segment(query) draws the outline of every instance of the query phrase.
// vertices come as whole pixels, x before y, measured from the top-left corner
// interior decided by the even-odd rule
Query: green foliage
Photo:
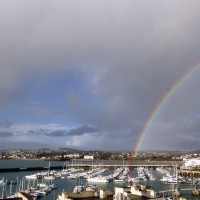
[[[96,159],[103,160],[109,160],[110,159],[112,154],[108,152],[98,152],[98,158]]]
[[[191,171],[195,171],[200,172],[200,168],[198,167],[194,167],[196,168],[192,168]]]

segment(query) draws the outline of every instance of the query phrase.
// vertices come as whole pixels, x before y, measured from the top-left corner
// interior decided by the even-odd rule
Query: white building
[[[186,160],[184,164],[185,167],[200,167],[200,158],[195,158],[187,160]]]
[[[93,155],[86,155],[85,154],[84,159],[92,159],[93,161],[94,157]]]
[[[68,154],[63,156],[66,158],[66,157],[73,158],[79,158],[81,156],[78,154]]]

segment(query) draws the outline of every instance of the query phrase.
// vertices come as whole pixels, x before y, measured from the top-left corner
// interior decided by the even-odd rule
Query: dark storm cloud
[[[32,135],[36,134],[36,132],[32,130],[29,130],[27,133],[27,134]]]
[[[184,47],[179,51],[180,46],[178,44],[184,45],[180,35],[176,35],[171,22],[172,16],[167,22],[166,20],[172,5],[165,2],[155,5],[145,6],[137,0],[134,4],[127,0],[126,3],[118,2],[112,2],[104,4],[99,2],[92,2],[88,5],[83,2],[75,2],[59,4],[53,8],[49,9],[51,2],[47,3],[42,3],[36,0],[33,5],[19,6],[25,13],[30,11],[27,19],[14,10],[13,14],[15,18],[9,15],[7,19],[14,19],[13,24],[18,24],[22,31],[20,32],[12,32],[24,45],[24,49],[19,49],[20,56],[25,59],[30,67],[33,59],[30,55],[34,55],[39,59],[34,59],[36,63],[33,67],[25,68],[26,65],[20,65],[20,70],[12,70],[15,65],[19,66],[19,62],[13,63],[7,73],[3,73],[6,77],[10,75],[10,79],[6,79],[10,88],[20,87],[22,79],[20,79],[23,74],[31,74],[32,71],[39,70],[43,76],[48,77],[48,73],[63,72],[64,68],[69,69],[74,68],[79,69],[78,65],[86,65],[90,75],[96,75],[99,80],[97,88],[101,96],[111,97],[121,93],[123,86],[129,91],[132,86],[128,84],[131,82],[138,84],[135,78],[150,84],[149,78],[161,72],[166,75],[166,81],[171,77],[169,71],[174,66],[169,64],[167,69],[163,63],[170,55],[175,55],[184,51]],[[182,12],[177,13],[177,22],[182,22],[178,27],[180,31],[185,28],[186,23],[181,20],[186,11],[184,4],[181,4]],[[11,35],[5,33],[5,38],[10,39],[11,46],[17,46]],[[175,48],[168,49],[174,40],[178,43]],[[102,19],[101,14],[105,7],[109,10]],[[193,33],[182,31],[187,39]],[[8,51],[5,58],[8,58],[16,52]],[[61,5],[66,8],[67,12],[63,11],[58,5]],[[70,14],[71,18],[65,18],[66,13]],[[144,94],[138,94],[138,98],[144,97],[145,91]],[[154,9],[158,11],[160,7],[160,12],[152,12]],[[175,60],[170,58],[168,62],[172,62]],[[14,71],[14,75],[9,74],[10,71]],[[80,13],[79,6],[83,7]],[[12,29],[12,26],[8,26],[7,29]],[[16,54],[15,60],[19,57]],[[53,31],[55,26],[57,31]],[[163,80],[162,74],[159,76]],[[13,78],[15,82],[10,82]],[[6,11],[2,12],[5,16]],[[101,69],[95,70],[96,67]],[[137,91],[141,91],[139,87]],[[113,4],[116,9],[113,9]],[[143,16],[144,12],[146,17]]]
[[[68,135],[74,135],[72,136],[77,135],[82,135],[86,133],[95,133],[101,131],[97,128],[88,126],[89,125],[83,125],[77,128],[71,129],[68,133]]]
[[[131,129],[128,130],[128,135],[129,133],[128,137],[130,138],[134,138],[134,140],[137,140],[139,135],[140,135],[141,132],[144,126],[144,124],[140,123],[142,124],[133,124]]]
[[[41,135],[46,133],[47,132],[49,131],[47,130],[40,129],[38,130],[29,130],[27,133],[27,135],[31,135],[29,136],[34,135]]]
[[[13,133],[9,132],[0,131],[0,137],[4,137],[2,138],[7,137],[12,137],[13,135]]]
[[[37,129],[39,130],[35,129],[37,130],[29,130],[27,133],[27,135],[46,135],[50,136],[52,134],[50,132],[53,130],[47,129]],[[59,132],[61,130],[55,130],[57,131],[53,131],[55,132]]]
[[[172,123],[167,123],[163,122],[152,125],[149,130],[146,134],[143,141],[143,149],[155,149],[159,150],[163,149],[168,150],[166,149],[173,150],[171,149],[178,150],[186,150],[199,149],[198,144],[200,141],[200,124],[199,126],[200,118],[198,117],[190,117],[192,118],[182,119],[184,118],[178,119]],[[145,144],[149,144],[147,145],[145,147]]]
[[[67,131],[61,130],[56,130],[58,131],[53,131],[49,133],[45,133],[44,135],[54,137],[62,137],[67,135]]]
[[[71,129],[70,131],[68,130],[56,130],[46,129],[30,130],[26,132],[28,133],[24,133],[24,135],[28,135],[31,136],[38,135],[43,135],[53,137],[59,137],[70,136],[74,136],[78,135],[78,136],[82,135],[86,133],[90,134],[94,134],[99,133],[100,130],[97,128],[86,125],[82,125],[82,126],[75,128]],[[22,135],[23,135],[23,134],[19,134]]]

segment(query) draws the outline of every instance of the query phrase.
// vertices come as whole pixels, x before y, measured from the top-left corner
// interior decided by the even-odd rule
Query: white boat
[[[166,177],[165,175],[164,177],[160,179],[160,181],[165,182],[171,177]]]
[[[67,175],[67,179],[72,179],[70,180],[74,179],[77,179],[77,175],[73,174],[75,175],[72,174],[68,176]]]
[[[88,182],[103,182],[104,183],[109,182],[109,180],[103,177],[95,177],[87,179]]]
[[[44,176],[44,179],[47,180],[51,180],[55,179],[54,175],[56,171],[51,171],[50,173],[50,163],[49,161],[49,166],[47,176]]]
[[[115,183],[122,183],[126,182],[122,179],[117,179],[113,180]]]
[[[44,179],[47,180],[52,180],[56,178],[53,176],[45,176]]]
[[[40,188],[48,187],[47,186],[47,184],[45,183],[39,183],[36,185]]]
[[[175,178],[171,178],[167,180],[166,183],[169,184],[177,184],[177,179]]]
[[[61,179],[67,179],[67,177],[65,176],[61,176]]]
[[[87,191],[92,191],[93,192],[98,191],[98,186],[96,185],[89,185],[84,189]]]
[[[25,178],[30,179],[37,179],[37,176],[35,175],[28,175],[26,176],[25,177]]]
[[[57,189],[59,187],[55,184],[51,184],[48,186],[52,189]]]
[[[73,193],[77,193],[85,191],[84,190],[84,186],[80,185],[79,186],[75,186],[75,189],[74,187]]]

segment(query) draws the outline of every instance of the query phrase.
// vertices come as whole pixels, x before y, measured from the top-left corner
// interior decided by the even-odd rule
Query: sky
[[[134,0],[111,0],[107,1],[99,0],[64,1],[40,0],[21,1],[1,0],[0,5],[0,135],[0,149],[10,149],[71,148],[83,150],[134,150],[144,129],[157,106],[174,85],[195,66],[200,66],[200,0],[191,1],[181,0],[172,1],[166,0],[154,0],[148,1]],[[158,111],[153,120],[149,123],[148,128],[139,146],[139,150],[189,150],[200,149],[200,93],[199,84],[200,68],[197,67],[169,96]]]

